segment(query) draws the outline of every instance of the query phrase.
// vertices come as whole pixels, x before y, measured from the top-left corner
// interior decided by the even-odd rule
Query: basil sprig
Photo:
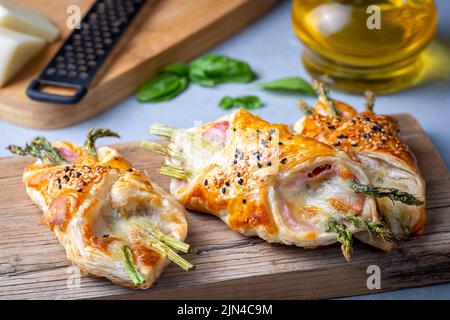
[[[262,101],[256,96],[250,95],[246,95],[248,96],[244,96],[234,97],[226,96],[219,101],[219,106],[223,109],[227,110],[233,108],[243,108],[249,110],[258,109],[262,107],[263,105]]]
[[[292,76],[294,77],[286,77],[271,81],[267,82],[258,83],[257,85],[266,90],[299,92],[312,96],[316,97],[317,95],[315,91],[309,83],[309,82],[299,77]]]
[[[205,87],[212,87],[220,83],[227,83],[231,82],[238,83],[247,83],[252,81],[257,77],[248,63],[222,55],[212,54],[207,54],[193,61],[190,66],[189,71],[189,76],[192,82]]]
[[[170,100],[174,98],[184,91],[185,91],[189,83],[188,72],[188,66],[180,63],[177,63],[163,68],[157,76],[143,84],[138,90],[136,97],[138,102],[158,102]]]

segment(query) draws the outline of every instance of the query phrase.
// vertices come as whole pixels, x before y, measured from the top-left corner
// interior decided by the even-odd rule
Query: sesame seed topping
[[[241,177],[238,181],[237,181],[239,185],[242,185],[244,181]]]
[[[228,188],[230,186],[230,182],[226,181],[228,182],[225,182],[225,184]]]
[[[204,185],[207,186],[208,186],[208,182],[207,178],[204,182]]]
[[[243,204],[246,204],[247,202],[246,198],[245,200],[244,198],[242,201]]]
[[[224,186],[221,190],[224,195],[226,193],[226,189]]]
[[[287,160],[287,158],[284,158],[280,160],[281,165],[282,164],[286,164]]]

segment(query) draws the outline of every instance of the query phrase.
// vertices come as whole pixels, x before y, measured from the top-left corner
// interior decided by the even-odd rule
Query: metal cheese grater
[[[32,81],[27,90],[27,94],[31,99],[41,101],[62,104],[73,104],[78,102],[85,96],[92,81],[123,34],[137,14],[145,4],[146,0],[97,0],[81,21],[81,28],[74,30],[41,74],[38,79]],[[75,94],[69,96],[43,92],[41,87],[46,86],[69,88],[77,90]]]

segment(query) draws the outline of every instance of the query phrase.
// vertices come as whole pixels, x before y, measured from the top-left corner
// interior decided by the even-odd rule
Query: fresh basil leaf
[[[148,81],[141,86],[138,90],[136,97],[139,102],[157,102],[169,100],[175,97],[185,90],[189,82],[187,78],[183,76],[178,75],[174,73],[161,73],[154,78]]]
[[[216,84],[229,82],[244,83],[253,81],[256,77],[250,66],[245,62],[222,55],[212,54],[207,54],[193,61],[190,66],[189,71],[189,76],[192,81],[202,86],[209,87],[215,86]]]
[[[228,110],[226,109],[237,108],[243,108],[249,110],[258,109],[262,107],[263,105],[262,101],[257,96],[249,95],[248,96],[244,96],[234,97],[226,96],[219,101],[219,106],[223,109]]]
[[[178,62],[165,67],[160,71],[163,73],[167,73],[165,72],[176,74],[178,75],[187,77],[189,73],[189,66],[183,63]]]
[[[273,81],[260,83],[256,84],[266,90],[294,91],[304,93],[313,96],[317,96],[315,91],[309,83],[309,82],[299,77],[285,77]]]

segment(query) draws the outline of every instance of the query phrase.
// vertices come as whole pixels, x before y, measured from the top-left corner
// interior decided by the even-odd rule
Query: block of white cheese
[[[9,80],[17,73],[32,59],[45,47],[46,43],[44,39],[5,28],[0,27],[0,87],[4,85]]]
[[[34,11],[18,5],[8,0],[0,0],[0,27],[3,27],[27,34],[33,35],[44,39],[49,42],[55,41],[59,34],[59,29],[52,24],[47,18]]]

